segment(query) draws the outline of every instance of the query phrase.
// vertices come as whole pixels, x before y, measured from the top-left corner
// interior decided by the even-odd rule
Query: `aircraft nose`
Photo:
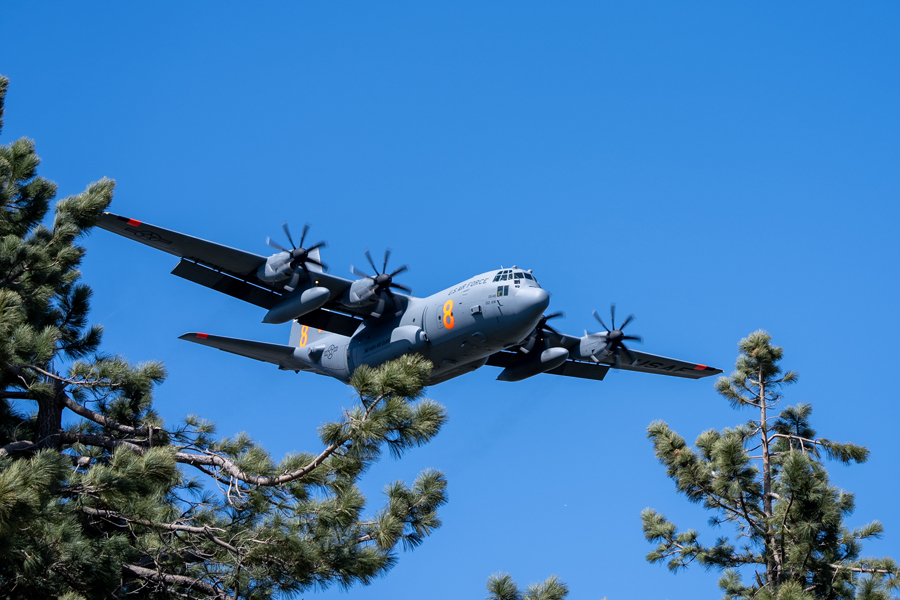
[[[535,314],[542,314],[545,309],[549,306],[550,296],[546,291],[540,288],[529,288],[517,290],[516,297],[520,304],[522,313]]]

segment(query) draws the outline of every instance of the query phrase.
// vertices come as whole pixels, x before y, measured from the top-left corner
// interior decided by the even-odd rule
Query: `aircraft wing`
[[[257,271],[266,261],[266,257],[226,246],[111,213],[103,213],[98,222],[99,227],[181,258],[172,274],[269,310],[283,300],[286,294],[283,288],[284,282],[272,283],[259,279]],[[371,310],[356,310],[348,308],[338,302],[352,281],[326,273],[309,273],[310,277],[315,277],[317,284],[331,290],[331,298],[325,306],[300,318],[300,323],[343,335],[352,335],[360,323],[359,317],[367,317]]]
[[[623,353],[618,369],[697,379],[720,374],[724,370],[704,365],[665,357],[642,352],[629,348],[636,359],[636,364],[630,364]],[[599,364],[614,365],[615,357],[608,357]]]
[[[236,249],[152,225],[133,219],[105,212],[98,222],[98,226],[104,229],[190,261],[208,266],[242,279],[255,278],[256,270],[265,263],[266,257]],[[268,287],[264,282],[259,284]]]
[[[635,364],[630,364],[624,352],[620,359],[619,369],[694,379],[698,379],[723,373],[721,369],[699,364],[642,352],[629,348],[636,359]],[[598,363],[591,360],[570,358],[561,366],[546,372],[552,374],[583,378],[602,380],[610,368],[615,368],[615,356],[610,356]],[[549,340],[552,346],[566,348],[571,352],[570,356],[577,356],[575,351],[581,342],[581,338],[565,334],[558,334],[554,332],[548,332]],[[486,364],[505,368],[517,360],[521,359],[522,355],[516,352],[502,351],[491,356]]]
[[[188,341],[260,361],[275,364],[282,370],[307,371],[313,370],[294,357],[295,348],[290,346],[233,338],[193,332],[184,334],[178,338]]]

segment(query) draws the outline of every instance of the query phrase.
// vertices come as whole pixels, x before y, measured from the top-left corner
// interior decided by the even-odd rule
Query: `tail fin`
[[[182,335],[179,339],[188,341],[264,362],[275,364],[282,370],[312,370],[305,364],[294,357],[295,347],[256,341],[246,340],[193,332]]]

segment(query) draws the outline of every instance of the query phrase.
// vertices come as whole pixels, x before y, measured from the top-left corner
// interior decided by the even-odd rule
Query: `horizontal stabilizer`
[[[294,370],[313,371],[310,367],[299,360],[294,355],[295,348],[291,346],[219,336],[209,334],[192,332],[181,335],[180,339],[210,347],[256,360],[273,364],[284,370]]]

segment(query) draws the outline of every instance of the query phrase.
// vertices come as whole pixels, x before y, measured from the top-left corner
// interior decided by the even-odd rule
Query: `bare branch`
[[[900,570],[880,569],[871,568],[851,567],[834,564],[829,564],[829,566],[839,571],[841,570],[845,570],[856,573],[873,574],[886,574],[894,576],[900,575]]]
[[[167,584],[184,586],[190,589],[194,589],[202,591],[216,598],[227,598],[226,594],[214,586],[201,580],[185,576],[169,574],[156,571],[135,565],[127,564],[123,564],[123,570],[139,578],[150,581]]]
[[[175,454],[175,461],[196,466],[218,467],[240,481],[260,486],[275,486],[295,481],[306,476],[338,449],[341,445],[333,444],[325,448],[318,456],[305,466],[295,471],[276,477],[269,477],[252,475],[243,471],[233,462],[221,456],[212,454],[198,454],[179,452]]]
[[[206,526],[201,527],[184,525],[176,523],[169,523],[157,522],[144,519],[133,518],[108,510],[100,510],[82,506],[80,510],[85,513],[94,516],[111,519],[117,519],[149,527],[171,531],[179,531],[203,535],[218,545],[236,554],[240,555],[241,553],[238,549],[213,535],[212,531],[222,531],[221,529],[213,528]]]
[[[64,406],[77,414],[94,422],[102,426],[132,435],[145,436],[149,435],[150,427],[141,429],[121,424],[76,402],[68,396],[63,394],[62,399]]]
[[[35,445],[31,442],[26,440],[22,441],[12,442],[0,448],[0,457],[27,449]]]

